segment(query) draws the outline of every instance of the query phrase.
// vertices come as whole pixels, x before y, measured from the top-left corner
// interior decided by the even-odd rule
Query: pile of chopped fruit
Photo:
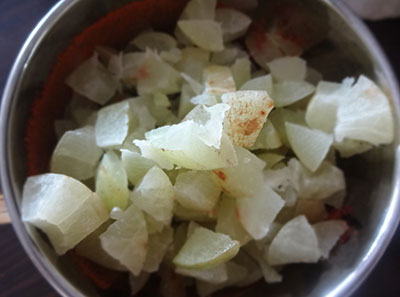
[[[336,166],[336,151],[343,159],[393,141],[393,120],[388,99],[373,81],[362,75],[356,79],[349,77],[340,83],[324,81],[321,75],[298,56],[277,57],[258,67],[238,40],[245,38],[252,20],[246,14],[230,8],[216,8],[216,0],[191,0],[178,21],[174,35],[149,30],[140,34],[121,52],[107,48],[99,48],[95,54],[71,73],[65,83],[75,91],[64,119],[56,121],[55,127],[59,140],[51,158],[50,173],[29,177],[25,183],[22,204],[22,219],[44,231],[59,256],[74,248],[77,254],[111,270],[126,271],[131,275],[134,293],[138,291],[151,273],[158,273],[160,266],[169,266],[179,275],[194,279],[198,294],[203,297],[228,286],[246,286],[262,278],[269,283],[282,282],[280,271],[286,263],[314,263],[328,258],[332,249],[349,227],[343,219],[328,219],[326,205],[340,209],[347,192],[343,171]]]

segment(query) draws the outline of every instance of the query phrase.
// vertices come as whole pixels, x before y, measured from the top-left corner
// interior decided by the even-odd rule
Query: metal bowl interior
[[[258,284],[246,290],[244,296],[330,296],[349,296],[365,278],[382,255],[398,224],[400,207],[399,188],[400,165],[399,161],[399,132],[400,122],[399,102],[400,96],[395,77],[384,55],[374,39],[364,25],[340,1],[316,0],[301,0],[302,5],[315,12],[320,21],[329,26],[326,42],[306,53],[309,63],[324,74],[326,80],[338,80],[348,75],[354,76],[363,73],[376,80],[391,100],[396,121],[396,138],[392,145],[377,149],[366,154],[341,163],[345,170],[348,188],[347,204],[353,208],[355,217],[361,222],[362,228],[344,245],[339,246],[328,261],[315,265],[293,265],[284,269],[284,283],[279,285]],[[1,110],[1,157],[3,161],[1,168],[2,185],[9,211],[17,234],[26,251],[39,270],[62,296],[99,296],[98,291],[83,277],[75,270],[69,261],[62,257],[57,257],[50,246],[36,230],[24,225],[20,218],[19,208],[23,183],[27,175],[25,141],[26,129],[31,113],[32,103],[41,91],[52,70],[57,58],[80,32],[110,12],[130,2],[142,2],[122,0],[116,1],[97,0],[75,1],[63,0],[58,2],[32,33],[23,47],[13,68],[4,93]],[[52,131],[52,127],[41,127],[47,131]],[[38,153],[48,154],[48,148]],[[261,4],[272,1],[260,0]]]

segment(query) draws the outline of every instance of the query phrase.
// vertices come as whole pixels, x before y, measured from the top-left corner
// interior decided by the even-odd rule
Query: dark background
[[[24,252],[15,235],[11,225],[0,226],[0,297],[18,297],[22,296],[39,297],[55,297],[59,296],[46,282],[34,267]],[[13,62],[22,44],[35,25],[56,1],[52,0],[0,0],[0,94],[2,94],[5,83]],[[400,230],[398,230],[386,253],[372,273],[352,297],[400,297]],[[400,40],[399,36],[400,30],[400,19],[389,20],[367,23],[381,44],[398,76],[400,78]]]

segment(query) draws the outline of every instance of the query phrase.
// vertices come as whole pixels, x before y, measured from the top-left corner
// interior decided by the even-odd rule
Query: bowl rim
[[[14,230],[26,253],[42,275],[59,294],[66,297],[86,297],[69,282],[65,282],[62,275],[49,260],[48,258],[41,254],[28,233],[24,224],[21,219],[18,204],[15,199],[14,184],[10,177],[11,170],[9,162],[10,150],[7,140],[10,136],[9,125],[10,112],[16,92],[20,83],[20,78],[24,71],[26,62],[30,60],[31,54],[67,10],[81,0],[59,0],[39,22],[30,34],[20,50],[11,70],[2,97],[0,115],[0,157],[3,161],[0,167],[0,176],[4,197]],[[326,293],[326,297],[348,297],[357,289],[370,273],[382,256],[390,242],[396,230],[400,220],[400,216],[396,215],[400,212],[400,179],[395,179],[396,176],[400,176],[400,147],[395,151],[396,159],[394,166],[394,184],[393,194],[385,216],[374,240],[370,245],[360,264],[331,291]],[[321,0],[336,10],[358,35],[364,46],[382,68],[384,75],[387,79],[389,88],[392,92],[394,113],[400,116],[400,93],[397,79],[381,47],[367,27],[352,11],[349,7],[340,0]]]

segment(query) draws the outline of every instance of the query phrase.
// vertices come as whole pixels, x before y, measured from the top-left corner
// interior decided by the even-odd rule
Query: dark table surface
[[[0,297],[18,297],[25,296],[36,297],[59,296],[46,282],[29,260],[18,241],[11,225],[2,225],[0,229]],[[0,0],[0,95],[2,93],[7,77],[13,62],[24,40],[35,25],[56,1],[52,0]],[[361,287],[356,292],[352,297],[400,297],[400,229],[396,234],[384,256],[372,273]],[[382,45],[399,77],[400,77],[400,40],[398,36],[400,29],[400,19],[367,23]]]

